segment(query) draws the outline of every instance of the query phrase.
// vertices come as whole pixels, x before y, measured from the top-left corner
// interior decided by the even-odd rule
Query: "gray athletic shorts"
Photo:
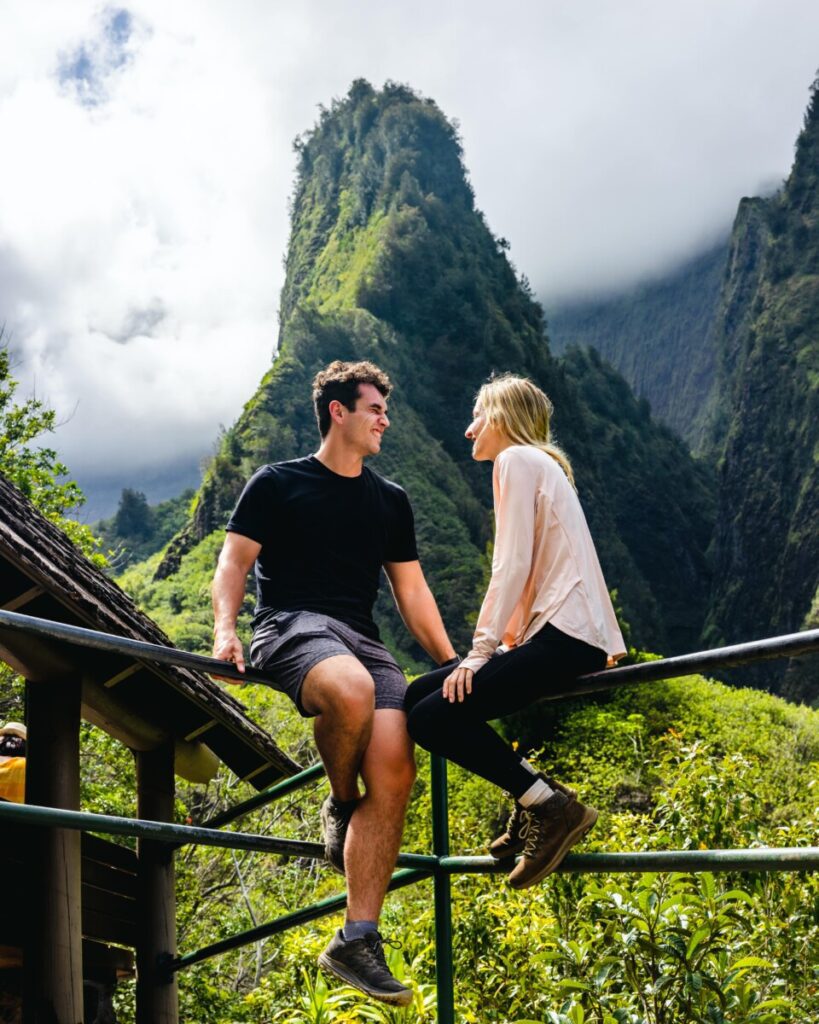
[[[406,679],[392,656],[382,644],[363,635],[344,623],[327,615],[306,611],[284,611],[271,614],[262,621],[254,632],[250,649],[250,658],[253,666],[274,675],[273,687],[289,696],[303,717],[313,717],[301,704],[301,688],[306,675],[319,662],[336,655],[354,655],[368,671],[375,683],[375,709],[403,709],[407,686]]]

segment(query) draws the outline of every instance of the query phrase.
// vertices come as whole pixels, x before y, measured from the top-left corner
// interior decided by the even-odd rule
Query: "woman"
[[[625,647],[576,490],[568,457],[550,439],[551,400],[529,380],[509,375],[491,380],[480,389],[466,438],[473,442],[473,459],[494,461],[493,482],[496,529],[491,580],[478,619],[470,653],[457,667],[446,666],[419,678],[409,686],[406,702],[409,732],[420,745],[463,766],[512,794],[516,803],[505,834],[491,844],[490,851],[497,858],[524,854],[509,877],[513,888],[528,888],[552,871],[595,822],[599,812],[577,800],[574,792],[532,767],[488,725],[488,721],[517,712],[580,675],[600,670],[625,654]]]

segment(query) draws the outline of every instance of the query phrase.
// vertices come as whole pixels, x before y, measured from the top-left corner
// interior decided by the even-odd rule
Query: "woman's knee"
[[[440,695],[436,695],[433,699],[427,698],[414,706],[409,712],[407,718],[407,730],[412,739],[427,749],[437,749],[440,737],[445,736],[447,732],[452,726],[453,714],[449,702],[445,701]]]

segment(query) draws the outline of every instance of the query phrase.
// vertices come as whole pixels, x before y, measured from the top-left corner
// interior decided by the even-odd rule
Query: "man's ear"
[[[328,411],[332,422],[337,423],[343,422],[344,412],[348,411],[341,401],[337,400],[332,400],[328,406]]]

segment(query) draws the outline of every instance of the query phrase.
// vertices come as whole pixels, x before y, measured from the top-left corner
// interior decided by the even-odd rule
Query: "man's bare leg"
[[[339,655],[325,659],[312,668],[305,678],[301,694],[301,700],[306,710],[315,714],[314,729],[315,740],[329,779],[334,799],[343,802],[354,800],[360,796],[358,776],[373,729],[374,701],[374,686],[372,678],[362,664],[352,655]]]
[[[402,836],[405,810],[415,772],[411,741],[406,731],[404,711],[382,709],[371,713],[369,737],[359,766],[366,793],[355,807],[347,823],[343,857],[348,890],[347,925],[335,934],[319,957],[319,965],[325,970],[380,1001],[404,1007],[413,1000],[412,988],[394,978],[389,970],[375,929]],[[352,746],[331,742],[327,744],[337,756],[342,746],[350,758],[338,758],[337,765],[352,763]],[[329,852],[328,856],[335,865],[334,856]]]
[[[413,744],[406,730],[406,714],[401,710],[381,709],[374,712],[371,736],[365,751],[360,770],[365,786],[365,795],[353,813],[348,829],[344,854],[348,892],[348,920],[377,921],[400,847],[407,804],[415,776]]]

